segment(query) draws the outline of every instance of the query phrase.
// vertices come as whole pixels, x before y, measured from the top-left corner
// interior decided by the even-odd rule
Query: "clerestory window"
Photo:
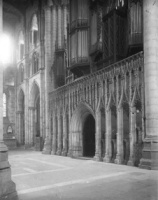
[[[20,31],[19,36],[19,54],[18,52],[19,56],[19,60],[23,59],[24,58],[24,54],[25,50],[24,51],[25,46],[24,45],[24,36],[22,31]]]
[[[37,16],[38,15],[34,14],[32,20],[31,27],[31,31],[30,40],[31,44],[35,47],[37,46],[38,38],[38,23]]]

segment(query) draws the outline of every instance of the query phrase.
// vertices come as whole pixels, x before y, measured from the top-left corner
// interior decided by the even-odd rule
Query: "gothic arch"
[[[70,132],[71,136],[70,147],[72,151],[72,155],[75,156],[83,156],[83,132],[84,124],[88,116],[92,116],[95,121],[95,116],[93,111],[89,105],[85,103],[80,103],[79,105],[74,112],[71,119],[70,124]]]
[[[25,95],[23,90],[21,87],[18,94],[18,111],[23,111],[24,107],[23,109],[24,105],[23,106],[24,103],[24,99]]]
[[[35,81],[34,81],[31,88],[30,93],[30,105],[28,106],[33,107],[35,106],[36,99],[39,95],[40,93],[40,89],[38,83]]]
[[[33,14],[30,21],[30,39],[29,37],[30,41],[30,43],[34,46],[32,47],[36,47],[36,46],[38,42],[39,38],[38,39],[39,35],[38,36],[39,32],[38,34],[39,30],[39,21],[37,13],[36,12],[34,13]]]

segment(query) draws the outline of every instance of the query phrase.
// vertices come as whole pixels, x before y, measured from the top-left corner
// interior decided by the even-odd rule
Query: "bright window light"
[[[2,64],[8,64],[12,62],[13,56],[13,46],[11,38],[9,35],[3,34],[0,38],[0,61],[4,63]]]

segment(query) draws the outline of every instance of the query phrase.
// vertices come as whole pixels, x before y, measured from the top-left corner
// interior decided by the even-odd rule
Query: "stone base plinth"
[[[45,155],[51,154],[51,151],[47,150],[43,150],[42,153],[43,154],[47,154]]]
[[[61,150],[57,150],[56,155],[60,155],[59,156],[61,155]]]
[[[96,161],[103,161],[103,159],[99,154],[95,154],[94,158],[92,158]]]
[[[56,151],[52,150],[51,153],[51,155],[56,155]]]
[[[117,155],[115,160],[114,163],[117,164],[123,164],[123,161],[122,156],[118,155]]]
[[[73,150],[69,149],[67,155],[68,157],[72,157],[72,151]]]
[[[134,162],[131,158],[127,163],[128,166],[134,166]]]
[[[0,144],[0,200],[18,200],[17,192],[16,191],[15,184],[12,182],[11,177],[11,170],[10,165],[8,161],[8,153],[6,145],[1,141]]]
[[[65,150],[63,151],[62,152],[62,156],[67,156],[67,151]]]
[[[78,146],[74,146],[73,148],[72,146],[71,153],[71,157],[77,157],[75,158],[79,157],[82,157],[83,155],[82,148]]]
[[[144,145],[142,157],[140,161],[139,167],[142,168],[147,169],[158,170],[158,138],[156,137],[149,137],[144,140]]]
[[[11,174],[10,170],[11,172],[10,168],[6,168],[8,169],[0,170],[0,200],[16,200],[20,199],[18,198],[16,190],[15,185],[12,181],[11,178]]]
[[[109,163],[111,162],[111,157],[109,155],[105,155],[105,157],[103,159],[104,162]]]

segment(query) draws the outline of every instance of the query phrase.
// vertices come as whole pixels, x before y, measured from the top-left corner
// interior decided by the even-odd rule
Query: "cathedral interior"
[[[90,157],[97,161],[134,166],[149,169],[157,169],[158,143],[158,69],[157,48],[158,40],[157,35],[158,27],[157,23],[158,15],[156,10],[158,5],[151,2],[138,0],[25,0],[0,0],[1,22],[1,32],[9,37],[12,45],[10,49],[11,55],[4,64],[3,77],[3,141],[11,149],[20,147],[31,148],[44,154],[48,154],[75,157]],[[152,13],[149,17],[147,10],[153,6]],[[4,41],[2,50],[3,51],[6,45]]]
[[[47,1],[5,0],[3,3],[3,32],[11,38],[12,46],[11,50],[12,54],[8,62],[5,63],[3,89],[3,119],[4,141],[11,147],[25,145],[26,148],[34,148],[44,153],[79,157],[81,156],[92,157],[97,160],[102,160],[109,162],[128,164],[138,166],[143,153],[143,142],[145,138],[145,113],[144,109],[145,103],[144,94],[143,23],[142,0],[132,1],[118,1],[86,0],[70,1],[66,0],[56,1]]]

